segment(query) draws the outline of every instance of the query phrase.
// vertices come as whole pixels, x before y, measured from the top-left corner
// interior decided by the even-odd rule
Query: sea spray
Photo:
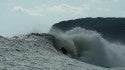
[[[117,51],[117,50],[113,48],[117,46],[119,46],[116,48],[120,47],[119,48],[121,47],[120,45],[115,43],[111,43],[104,39],[100,34],[95,31],[88,30],[80,28],[81,27],[76,27],[71,30],[64,32],[58,29],[54,28],[50,33],[54,35],[56,39],[55,40],[55,48],[59,51],[61,51],[61,48],[65,48],[67,51],[67,55],[71,57],[82,61],[88,63],[93,64],[98,66],[107,67],[121,67],[125,66],[125,59],[124,61],[125,57],[123,55],[118,52]],[[122,47],[124,47],[125,47],[123,44]]]

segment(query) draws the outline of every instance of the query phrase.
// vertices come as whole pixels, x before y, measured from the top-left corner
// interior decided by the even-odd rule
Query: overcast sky
[[[89,17],[125,17],[125,0],[0,0],[0,35],[9,36],[17,35],[21,34],[25,34],[33,32],[48,32],[52,25],[55,23],[65,20],[80,18]]]

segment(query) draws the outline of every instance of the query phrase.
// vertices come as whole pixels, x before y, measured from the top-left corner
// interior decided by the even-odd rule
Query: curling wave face
[[[93,64],[98,66],[107,67],[124,67],[125,65],[125,54],[124,56],[125,52],[117,49],[120,49],[118,48],[125,49],[125,46],[121,44],[108,42],[108,41],[103,38],[102,37],[100,34],[95,31],[88,30],[80,28],[81,27],[77,27],[65,32],[61,31],[58,29],[54,28],[50,33],[54,35],[56,39],[55,40],[55,47],[58,51],[62,51],[65,54],[71,57],[82,61],[88,63]]]

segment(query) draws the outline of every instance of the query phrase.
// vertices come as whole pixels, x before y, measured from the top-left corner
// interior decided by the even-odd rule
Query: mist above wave
[[[107,67],[124,67],[125,65],[125,51],[124,53],[125,46],[119,43],[118,45],[118,43],[110,42],[103,38],[102,37],[100,34],[95,31],[88,30],[78,27],[76,27],[71,30],[64,32],[58,29],[54,28],[52,29],[50,33],[54,35],[56,38],[55,44],[55,48],[60,51],[64,52],[65,52],[65,54],[71,57],[82,61],[88,63],[93,64],[98,66]],[[66,50],[64,51],[64,50],[62,51],[62,48]]]

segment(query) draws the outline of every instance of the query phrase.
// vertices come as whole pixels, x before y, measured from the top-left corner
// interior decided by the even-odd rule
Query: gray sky
[[[25,34],[33,32],[48,32],[51,27],[54,23],[56,23],[60,21],[72,19],[88,17],[125,17],[125,0],[0,0],[0,35],[6,36],[10,36],[22,34]]]

